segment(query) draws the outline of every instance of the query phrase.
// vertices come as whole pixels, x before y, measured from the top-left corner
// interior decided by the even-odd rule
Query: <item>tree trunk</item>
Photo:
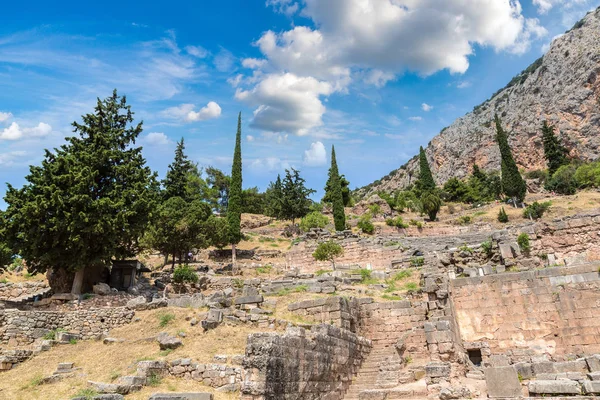
[[[163,267],[164,266],[166,266],[168,262],[168,254],[165,254],[164,259]]]
[[[173,256],[171,268],[173,271],[175,268],[175,253],[173,253],[173,255],[171,256]]]
[[[72,287],[71,292],[73,294],[81,294],[83,284],[83,280],[85,275],[85,266],[80,269],[76,271],[74,278]]]
[[[232,244],[232,272],[235,274],[237,274],[236,254],[236,244]]]

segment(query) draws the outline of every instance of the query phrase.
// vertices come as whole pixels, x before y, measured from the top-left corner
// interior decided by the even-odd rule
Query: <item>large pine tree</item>
[[[502,126],[500,118],[496,114],[495,121],[497,133],[496,138],[500,149],[501,159],[501,171],[502,189],[504,194],[509,197],[512,198],[514,203],[518,202],[522,203],[525,197],[527,188],[526,184],[521,175],[512,155],[512,152],[508,143],[508,137]]]
[[[238,122],[233,160],[228,202],[227,215],[229,226],[230,242],[232,245],[232,262],[235,269],[236,257],[236,245],[242,240],[241,225],[242,191],[242,165],[241,142],[241,111],[238,117]]]
[[[146,230],[155,210],[158,187],[155,174],[146,166],[141,147],[135,147],[135,141],[142,131],[142,123],[133,126],[133,114],[124,97],[118,97],[116,89],[111,96],[104,100],[98,99],[94,113],[82,116],[83,123],[73,122],[74,131],[79,135],[65,139],[69,142],[52,152],[47,150],[41,166],[31,166],[26,185],[19,190],[9,185],[5,200],[7,204],[6,220],[10,222],[6,228],[6,238],[11,248],[17,251],[25,260],[30,272],[43,272],[50,269],[73,277],[72,293],[81,293],[86,268],[107,265],[113,260],[134,256],[139,250],[139,240]],[[64,281],[54,290],[58,292],[68,290]]]
[[[194,164],[190,162],[184,151],[185,149],[184,139],[182,138],[177,144],[174,161],[169,166],[164,181],[163,179],[164,195],[165,200],[174,197],[181,197],[183,200],[186,196],[186,191],[188,178],[189,174],[193,172],[194,168]]]
[[[329,178],[325,188],[327,197],[331,200],[333,208],[334,223],[336,231],[344,231],[346,226],[345,219],[344,203],[341,182],[341,178],[339,174],[334,146],[332,144],[331,161],[331,166],[329,172]]]
[[[436,186],[429,164],[426,157],[425,152],[422,146],[420,148],[420,153],[419,157],[420,161],[420,178],[419,176],[420,184],[420,188],[425,192],[427,192],[435,190]]]
[[[548,124],[545,120],[542,127],[542,134],[545,158],[548,165],[548,170],[550,177],[563,165],[569,164],[568,156],[567,158],[568,151],[561,143],[555,134],[554,130],[555,130],[554,126]]]

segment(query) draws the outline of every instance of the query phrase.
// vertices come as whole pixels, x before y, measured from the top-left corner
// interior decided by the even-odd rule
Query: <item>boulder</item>
[[[93,293],[99,295],[110,295],[111,293],[111,288],[108,284],[104,283],[99,283],[93,286]]]
[[[161,332],[157,337],[157,340],[159,344],[161,350],[174,349],[175,349],[183,345],[183,342],[179,338],[172,336],[165,332]]]
[[[469,389],[465,387],[450,387],[448,388],[443,388],[439,395],[440,400],[466,399],[471,398],[471,393]]]

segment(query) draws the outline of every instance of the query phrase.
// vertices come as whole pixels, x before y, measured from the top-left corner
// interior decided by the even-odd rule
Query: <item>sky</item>
[[[71,124],[92,111],[97,98],[107,98],[115,88],[128,99],[137,121],[143,120],[144,131],[138,140],[149,165],[163,177],[173,157],[176,141],[184,137],[188,156],[196,163],[230,172],[238,114],[242,113],[243,186],[264,188],[287,168],[296,168],[321,198],[330,162],[331,145],[335,145],[339,168],[354,188],[364,186],[404,164],[444,128],[487,98],[546,51],[551,41],[600,4],[600,0],[246,0],[143,2],[29,1],[25,7],[13,1],[2,5],[0,21],[0,199],[5,195],[5,182],[17,187],[24,185],[29,166],[40,164],[45,150],[60,146],[72,132]]]

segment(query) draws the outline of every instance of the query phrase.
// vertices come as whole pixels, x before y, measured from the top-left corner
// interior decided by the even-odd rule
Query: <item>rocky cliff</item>
[[[547,120],[556,127],[556,132],[574,157],[590,160],[598,159],[600,153],[600,9],[591,12],[564,35],[554,40],[548,52],[486,101],[442,131],[427,146],[426,153],[437,183],[442,184],[452,177],[463,177],[470,174],[474,162],[486,170],[498,170],[500,166],[499,148],[495,142],[494,114],[501,116],[504,125],[510,135],[509,139],[517,164],[527,170],[546,168],[543,153],[541,130],[542,121]],[[418,157],[414,157],[403,166],[381,179],[356,191],[359,198],[378,191],[393,191],[406,186],[419,172]]]

